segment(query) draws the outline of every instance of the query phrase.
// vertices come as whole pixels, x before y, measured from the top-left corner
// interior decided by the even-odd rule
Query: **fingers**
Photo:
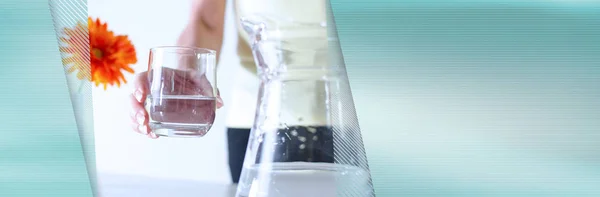
[[[130,117],[131,125],[136,132],[140,133],[145,135],[148,134],[149,129],[147,128],[148,126],[148,115],[142,103],[141,103],[136,99],[134,95],[130,95],[131,106]]]
[[[147,136],[152,139],[154,139],[158,138],[158,136],[152,132],[148,124],[149,120],[148,112],[144,109],[143,104],[139,103],[136,98],[132,95],[131,94],[130,99],[132,102],[132,109],[130,115],[132,129],[136,132]]]
[[[149,134],[147,136],[152,139],[156,139],[159,138],[155,133],[151,132],[149,132]]]
[[[224,104],[222,99],[220,95],[220,92],[218,88],[216,90],[216,96],[213,90],[214,90],[211,83],[206,76],[207,75],[202,74],[201,76],[196,76],[191,78],[195,80],[195,83],[198,88],[199,86],[199,91],[201,95],[206,96],[212,97],[216,97],[216,104],[217,108],[221,108]]]
[[[207,81],[208,80],[203,80],[204,75],[194,70],[185,70],[187,71],[182,71],[176,72],[177,76],[176,80],[178,81],[180,85],[180,89],[182,90],[184,94],[195,95],[199,94],[205,96],[213,96],[210,93],[205,91],[203,85],[205,85]],[[210,85],[210,83],[207,84]]]
[[[141,134],[146,135],[153,139],[158,138],[150,129],[148,124],[149,120],[148,112],[144,109],[144,104],[146,97],[148,90],[149,92],[148,77],[147,72],[144,72],[136,76],[134,83],[134,90],[130,97],[131,108],[130,115],[132,129],[137,132]]]
[[[135,77],[134,82],[134,90],[133,95],[136,100],[140,103],[143,103],[149,90],[149,85],[148,76],[147,72],[142,72]]]
[[[154,77],[160,78],[161,88],[162,94],[177,95],[195,95],[199,93],[198,89],[199,89],[195,83],[194,76],[194,71],[186,70],[180,70],[167,68],[163,68],[155,75],[158,75]]]

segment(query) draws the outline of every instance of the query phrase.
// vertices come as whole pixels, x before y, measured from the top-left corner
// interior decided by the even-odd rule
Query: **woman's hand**
[[[200,95],[210,97],[216,97],[216,109],[220,108],[224,105],[217,89],[217,95],[214,95],[214,91],[211,84],[204,75],[199,75],[195,72],[166,68],[162,68],[155,76],[152,70],[149,76],[148,72],[144,72],[137,75],[134,81],[134,91],[130,97],[132,109],[130,114],[132,126],[135,131],[144,135],[148,135],[151,138],[158,138],[155,134],[151,132],[148,124],[150,115],[144,105],[150,92],[150,81],[153,76],[160,77],[157,81],[161,81],[163,87],[173,87],[171,88],[161,88],[161,95]],[[197,101],[165,100],[161,100],[160,105],[154,107],[160,110],[160,114],[154,114],[153,119],[160,121],[193,123],[194,121],[213,122],[215,113],[215,107],[214,103],[206,103],[203,105],[198,105]],[[195,113],[185,113],[193,110]]]
[[[217,51],[217,61],[220,54],[223,39],[225,8],[225,0],[194,0],[189,22],[177,41],[177,45],[182,46],[187,46],[211,49]],[[150,86],[147,71],[137,75],[134,80],[135,86],[134,91],[130,97],[132,105],[131,118],[134,130],[142,134],[147,135],[152,138],[158,138],[155,134],[151,132],[148,123],[149,118],[148,113],[143,106],[149,91]],[[165,72],[165,77],[172,77],[178,80],[174,83],[189,83],[187,87],[213,87],[207,81],[197,80],[199,78],[191,77],[181,72]],[[217,93],[217,109],[223,106],[223,101]],[[213,91],[206,88],[192,90],[185,91]],[[175,74],[173,76],[169,76],[169,73]]]

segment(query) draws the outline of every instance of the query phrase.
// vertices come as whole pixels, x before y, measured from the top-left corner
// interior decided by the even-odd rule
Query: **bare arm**
[[[218,58],[222,47],[224,28],[224,18],[225,14],[226,0],[193,0],[191,8],[192,8],[189,21],[187,25],[176,43],[181,46],[188,46],[211,49],[217,51],[217,60]]]

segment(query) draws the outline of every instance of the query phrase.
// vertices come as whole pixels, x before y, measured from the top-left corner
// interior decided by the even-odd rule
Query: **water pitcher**
[[[307,22],[290,17],[275,16],[266,14],[252,14],[242,16],[241,22],[250,42],[257,68],[258,75],[261,80],[257,110],[245,158],[244,165],[236,196],[241,197],[330,197],[338,196],[353,197],[369,197],[374,196],[369,169],[350,89],[334,27],[331,21],[326,21],[326,16],[322,22]]]

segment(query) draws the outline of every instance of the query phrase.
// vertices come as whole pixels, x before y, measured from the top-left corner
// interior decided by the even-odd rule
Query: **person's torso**
[[[276,17],[285,17],[298,22],[313,23],[320,23],[326,20],[325,6],[326,0],[295,0],[289,1],[267,0],[233,0],[234,4],[233,8],[234,12],[235,30],[237,31],[238,39],[236,49],[240,61],[240,65],[244,68],[242,72],[237,73],[233,87],[233,92],[229,104],[230,110],[227,116],[227,126],[235,128],[251,128],[254,122],[255,112],[257,101],[259,85],[259,80],[256,74],[256,68],[248,34],[242,28],[240,19],[245,16],[258,15],[264,15]]]

